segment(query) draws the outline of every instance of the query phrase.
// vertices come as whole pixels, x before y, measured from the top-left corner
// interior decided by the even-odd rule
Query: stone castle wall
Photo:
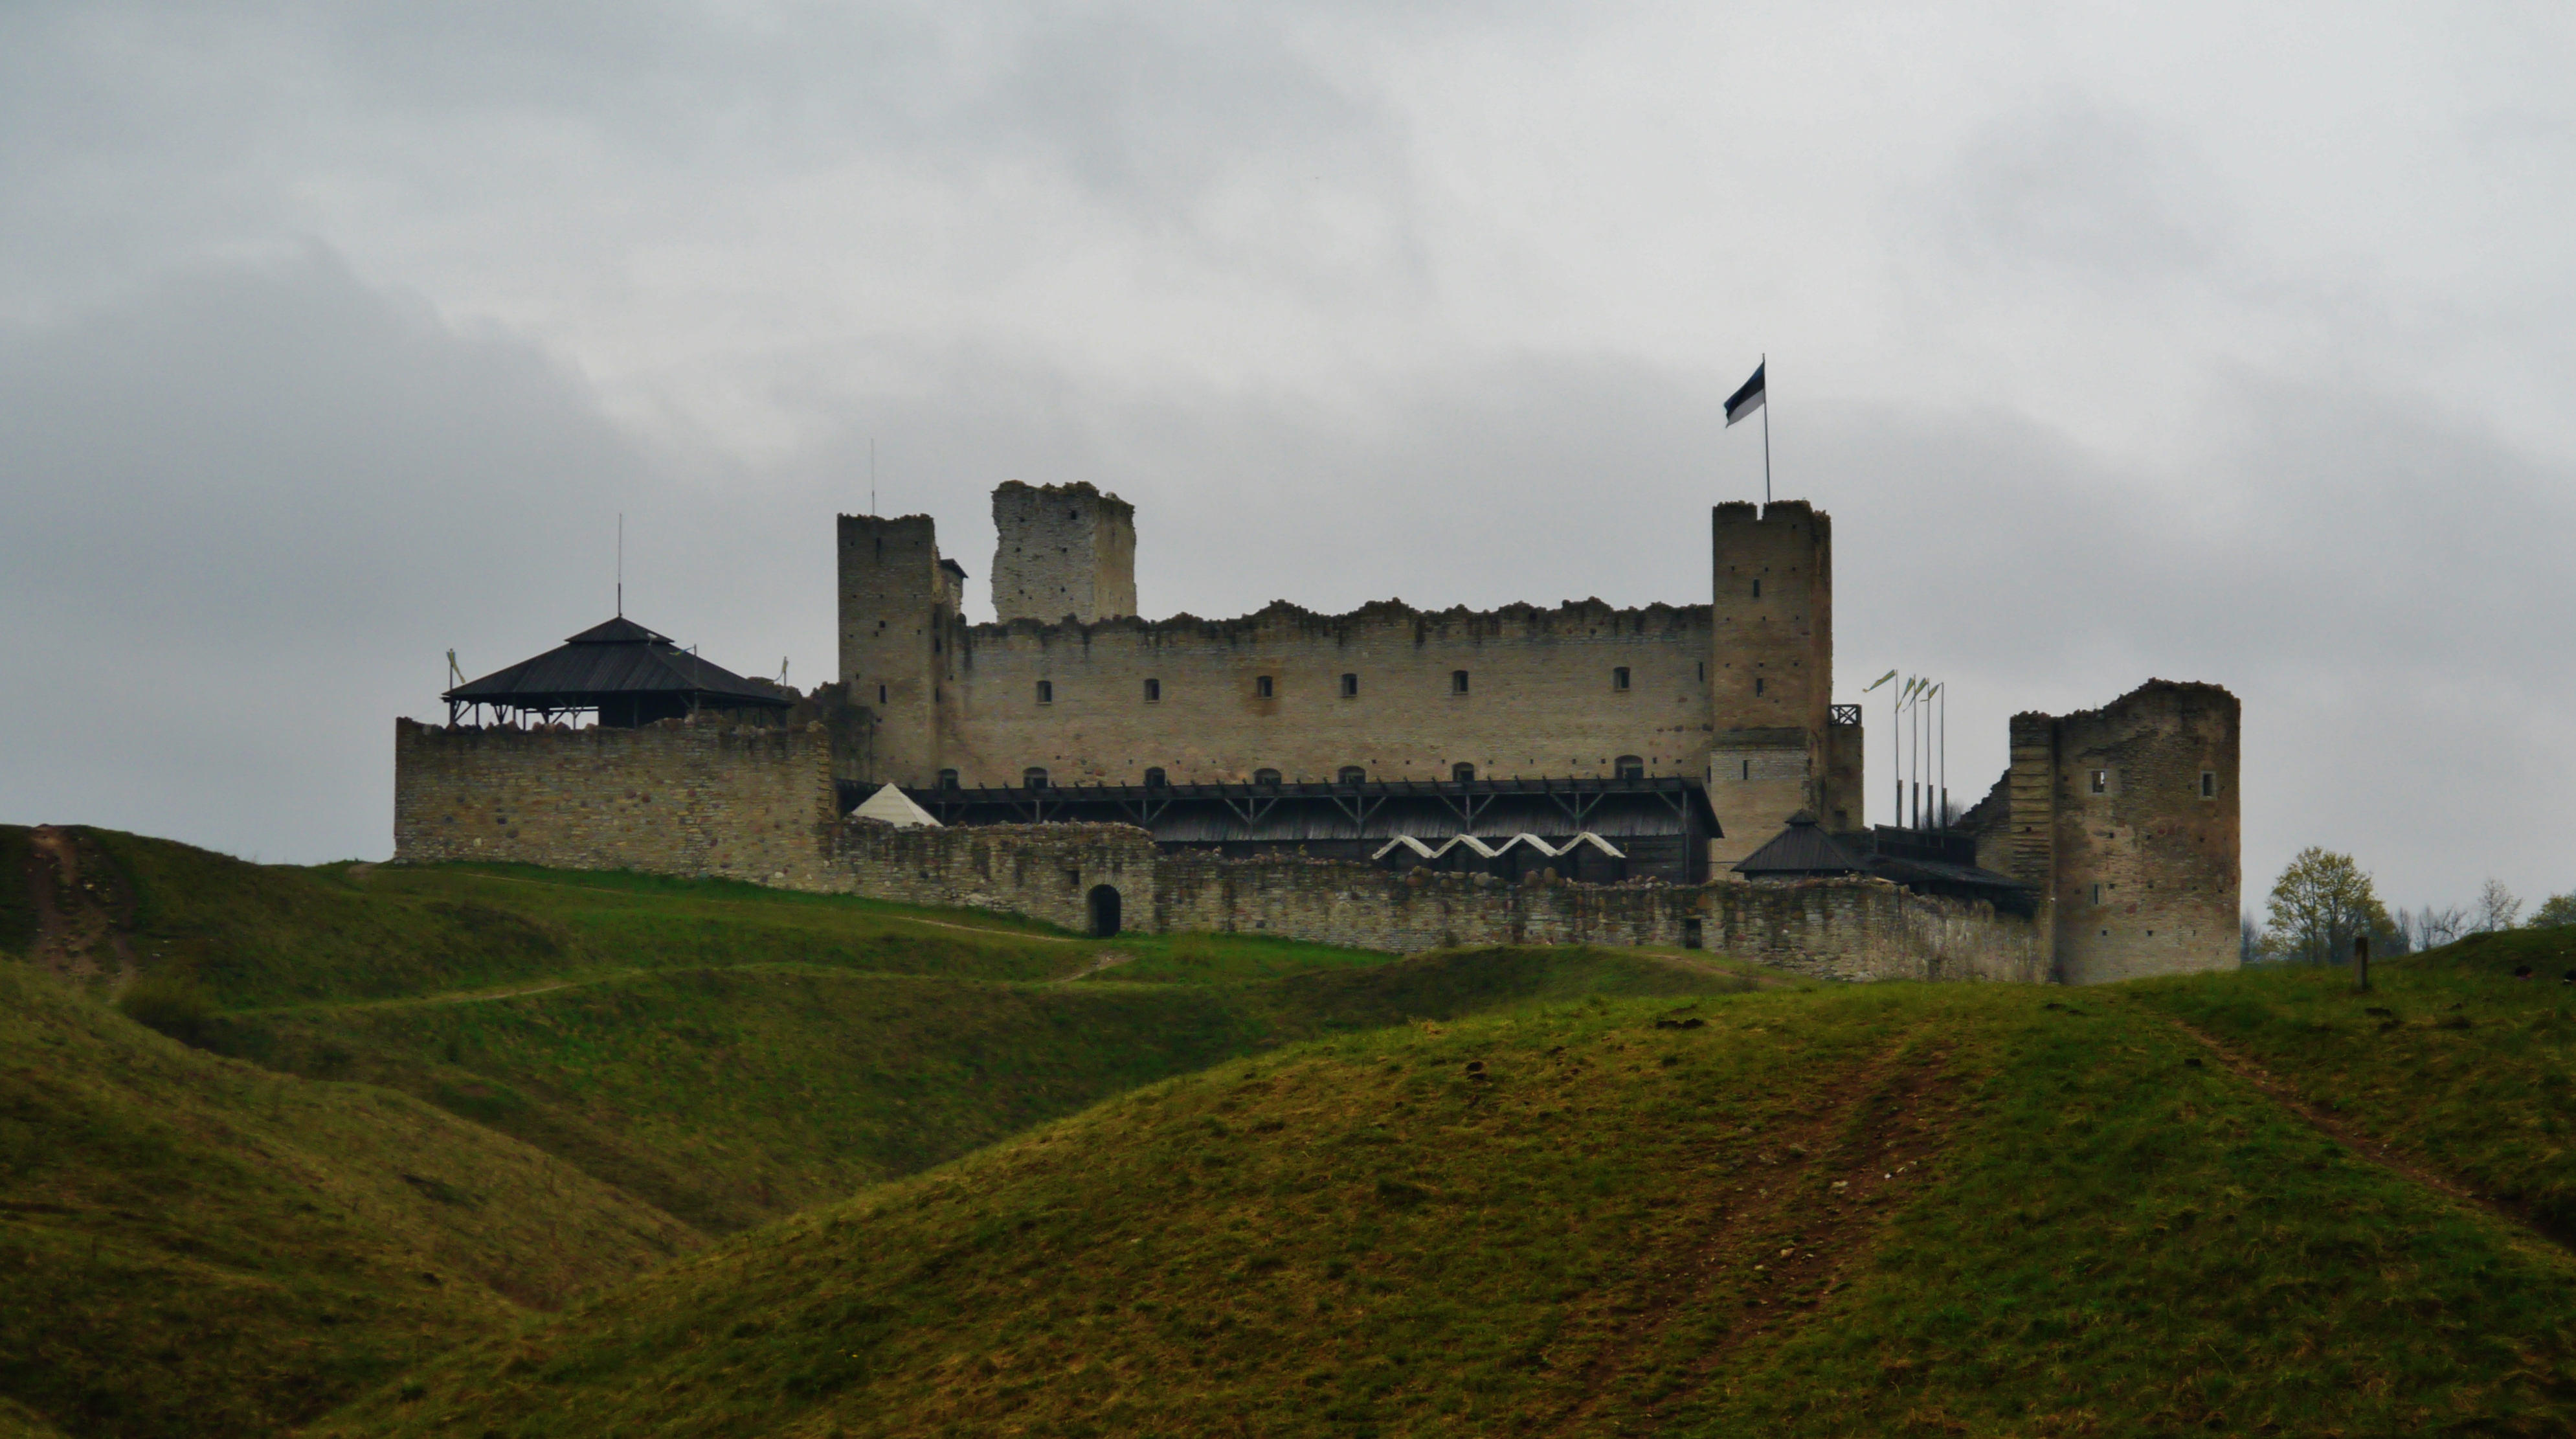
[[[1088,932],[1095,889],[1115,890],[1124,928],[1157,932],[1196,930],[1255,934],[1388,951],[1505,943],[1699,946],[1825,978],[2045,979],[2040,937],[2028,923],[1983,907],[1918,896],[1875,880],[1785,886],[1531,883],[1317,860],[1233,861],[1200,852],[1161,853],[1144,830],[1118,824],[900,828],[833,816],[829,747],[823,728],[745,728],[671,721],[635,729],[539,730],[444,728],[400,720],[396,732],[396,861],[419,863],[466,860],[744,879],[785,888],[1013,913]]]
[[[830,746],[823,728],[744,727],[673,720],[632,729],[534,730],[432,726],[401,719],[395,733],[395,860],[399,862],[482,861],[742,879],[799,888],[825,888],[824,845],[838,819],[830,773]]]
[[[2029,923],[1979,905],[1922,897],[1876,880],[1783,886],[1724,883],[1700,886],[1503,883],[1488,876],[1388,870],[1344,862],[1290,859],[1234,862],[1201,853],[1159,854],[1144,831],[1123,825],[1053,825],[901,830],[865,820],[846,824],[834,848],[836,879],[848,892],[917,904],[974,906],[1086,929],[1094,887],[1115,888],[1127,927],[1157,932],[1201,931],[1252,934],[1388,951],[1509,943],[1699,946],[1822,978],[2044,981],[2048,971],[2040,936]]]
[[[1592,600],[1549,609],[1427,613],[1391,601],[1333,617],[1280,604],[1238,621],[1120,619],[1095,625],[985,624],[965,631],[943,727],[940,762],[968,786],[1020,784],[1027,768],[1046,768],[1052,783],[1142,783],[1147,768],[1162,768],[1171,783],[1248,782],[1264,767],[1289,780],[1333,780],[1343,766],[1359,766],[1371,780],[1448,780],[1461,762],[1483,777],[1612,775],[1621,756],[1637,756],[1649,776],[1703,776],[1710,724],[1705,676],[1710,634],[1706,607],[1619,609]]]
[[[944,582],[930,519],[841,517],[840,679],[873,725],[868,779],[928,788],[948,774],[965,787],[1014,787],[1041,769],[1051,784],[1138,784],[1157,768],[1170,783],[1245,783],[1272,769],[1284,780],[1330,780],[1354,766],[1373,780],[1448,780],[1462,763],[1491,778],[1609,776],[1631,755],[1647,775],[1702,781],[1723,832],[1710,851],[1721,872],[1802,809],[1858,819],[1858,732],[1827,732],[1832,675],[1831,519],[1800,500],[1712,509],[1710,603],[1622,610],[1595,602],[1424,612],[1391,600],[1344,615],[1318,615],[1282,601],[1239,620],[1135,619],[1133,508],[1086,485],[1032,487],[1013,481],[994,493],[999,546],[991,579],[999,623],[967,626],[958,616],[958,587]]]

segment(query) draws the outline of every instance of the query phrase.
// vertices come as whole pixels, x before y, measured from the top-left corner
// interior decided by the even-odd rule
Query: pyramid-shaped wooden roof
[[[441,697],[452,704],[485,704],[537,710],[571,710],[630,706],[640,700],[657,702],[651,708],[786,709],[793,703],[785,693],[761,686],[676,646],[670,639],[621,616],[570,637],[564,645],[458,686]]]
[[[1794,814],[1780,833],[1733,866],[1741,875],[1774,877],[1819,876],[1870,872],[1874,867],[1872,857],[1851,854],[1823,830],[1811,813],[1803,811]]]

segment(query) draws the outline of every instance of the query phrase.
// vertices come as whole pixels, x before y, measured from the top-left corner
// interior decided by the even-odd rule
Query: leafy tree
[[[2277,879],[2269,898],[2267,942],[2279,956],[2319,963],[2338,961],[2348,955],[2353,937],[2361,933],[2391,934],[2395,931],[2370,879],[2349,856],[2311,846],[2301,851]]]
[[[2529,928],[2550,928],[2576,925],[2576,890],[2546,899],[2533,913],[2527,923]]]

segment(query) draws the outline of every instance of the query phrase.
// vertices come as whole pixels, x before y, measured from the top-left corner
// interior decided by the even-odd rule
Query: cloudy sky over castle
[[[282,860],[388,853],[392,716],[435,714],[449,646],[474,674],[547,647],[609,610],[615,515],[627,514],[628,611],[744,672],[829,677],[833,513],[868,507],[871,440],[886,512],[932,511],[983,608],[995,482],[1090,480],[1137,503],[1142,608],[1225,616],[1265,604],[1706,601],[1709,503],[1761,495],[1760,434],[1722,429],[1721,399],[1769,351],[1777,487],[1835,515],[1840,698],[1892,665],[1952,682],[1951,788],[1972,801],[2002,767],[2007,714],[2099,705],[2150,676],[2223,682],[2244,698],[2248,896],[2306,842],[2352,850],[2399,903],[2464,901],[2491,872],[2529,896],[2576,887],[2576,675],[2566,661],[2576,520],[2575,22],[2561,6],[1566,5],[358,5],[20,0],[0,9],[0,471],[1,820],[105,822]]]

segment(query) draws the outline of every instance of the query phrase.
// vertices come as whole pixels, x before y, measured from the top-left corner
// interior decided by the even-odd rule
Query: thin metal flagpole
[[[1768,418],[1769,410],[1767,395],[1767,351],[1759,362],[1764,378],[1763,412],[1765,467],[1765,500],[1766,510],[1772,499],[1771,461]]]

